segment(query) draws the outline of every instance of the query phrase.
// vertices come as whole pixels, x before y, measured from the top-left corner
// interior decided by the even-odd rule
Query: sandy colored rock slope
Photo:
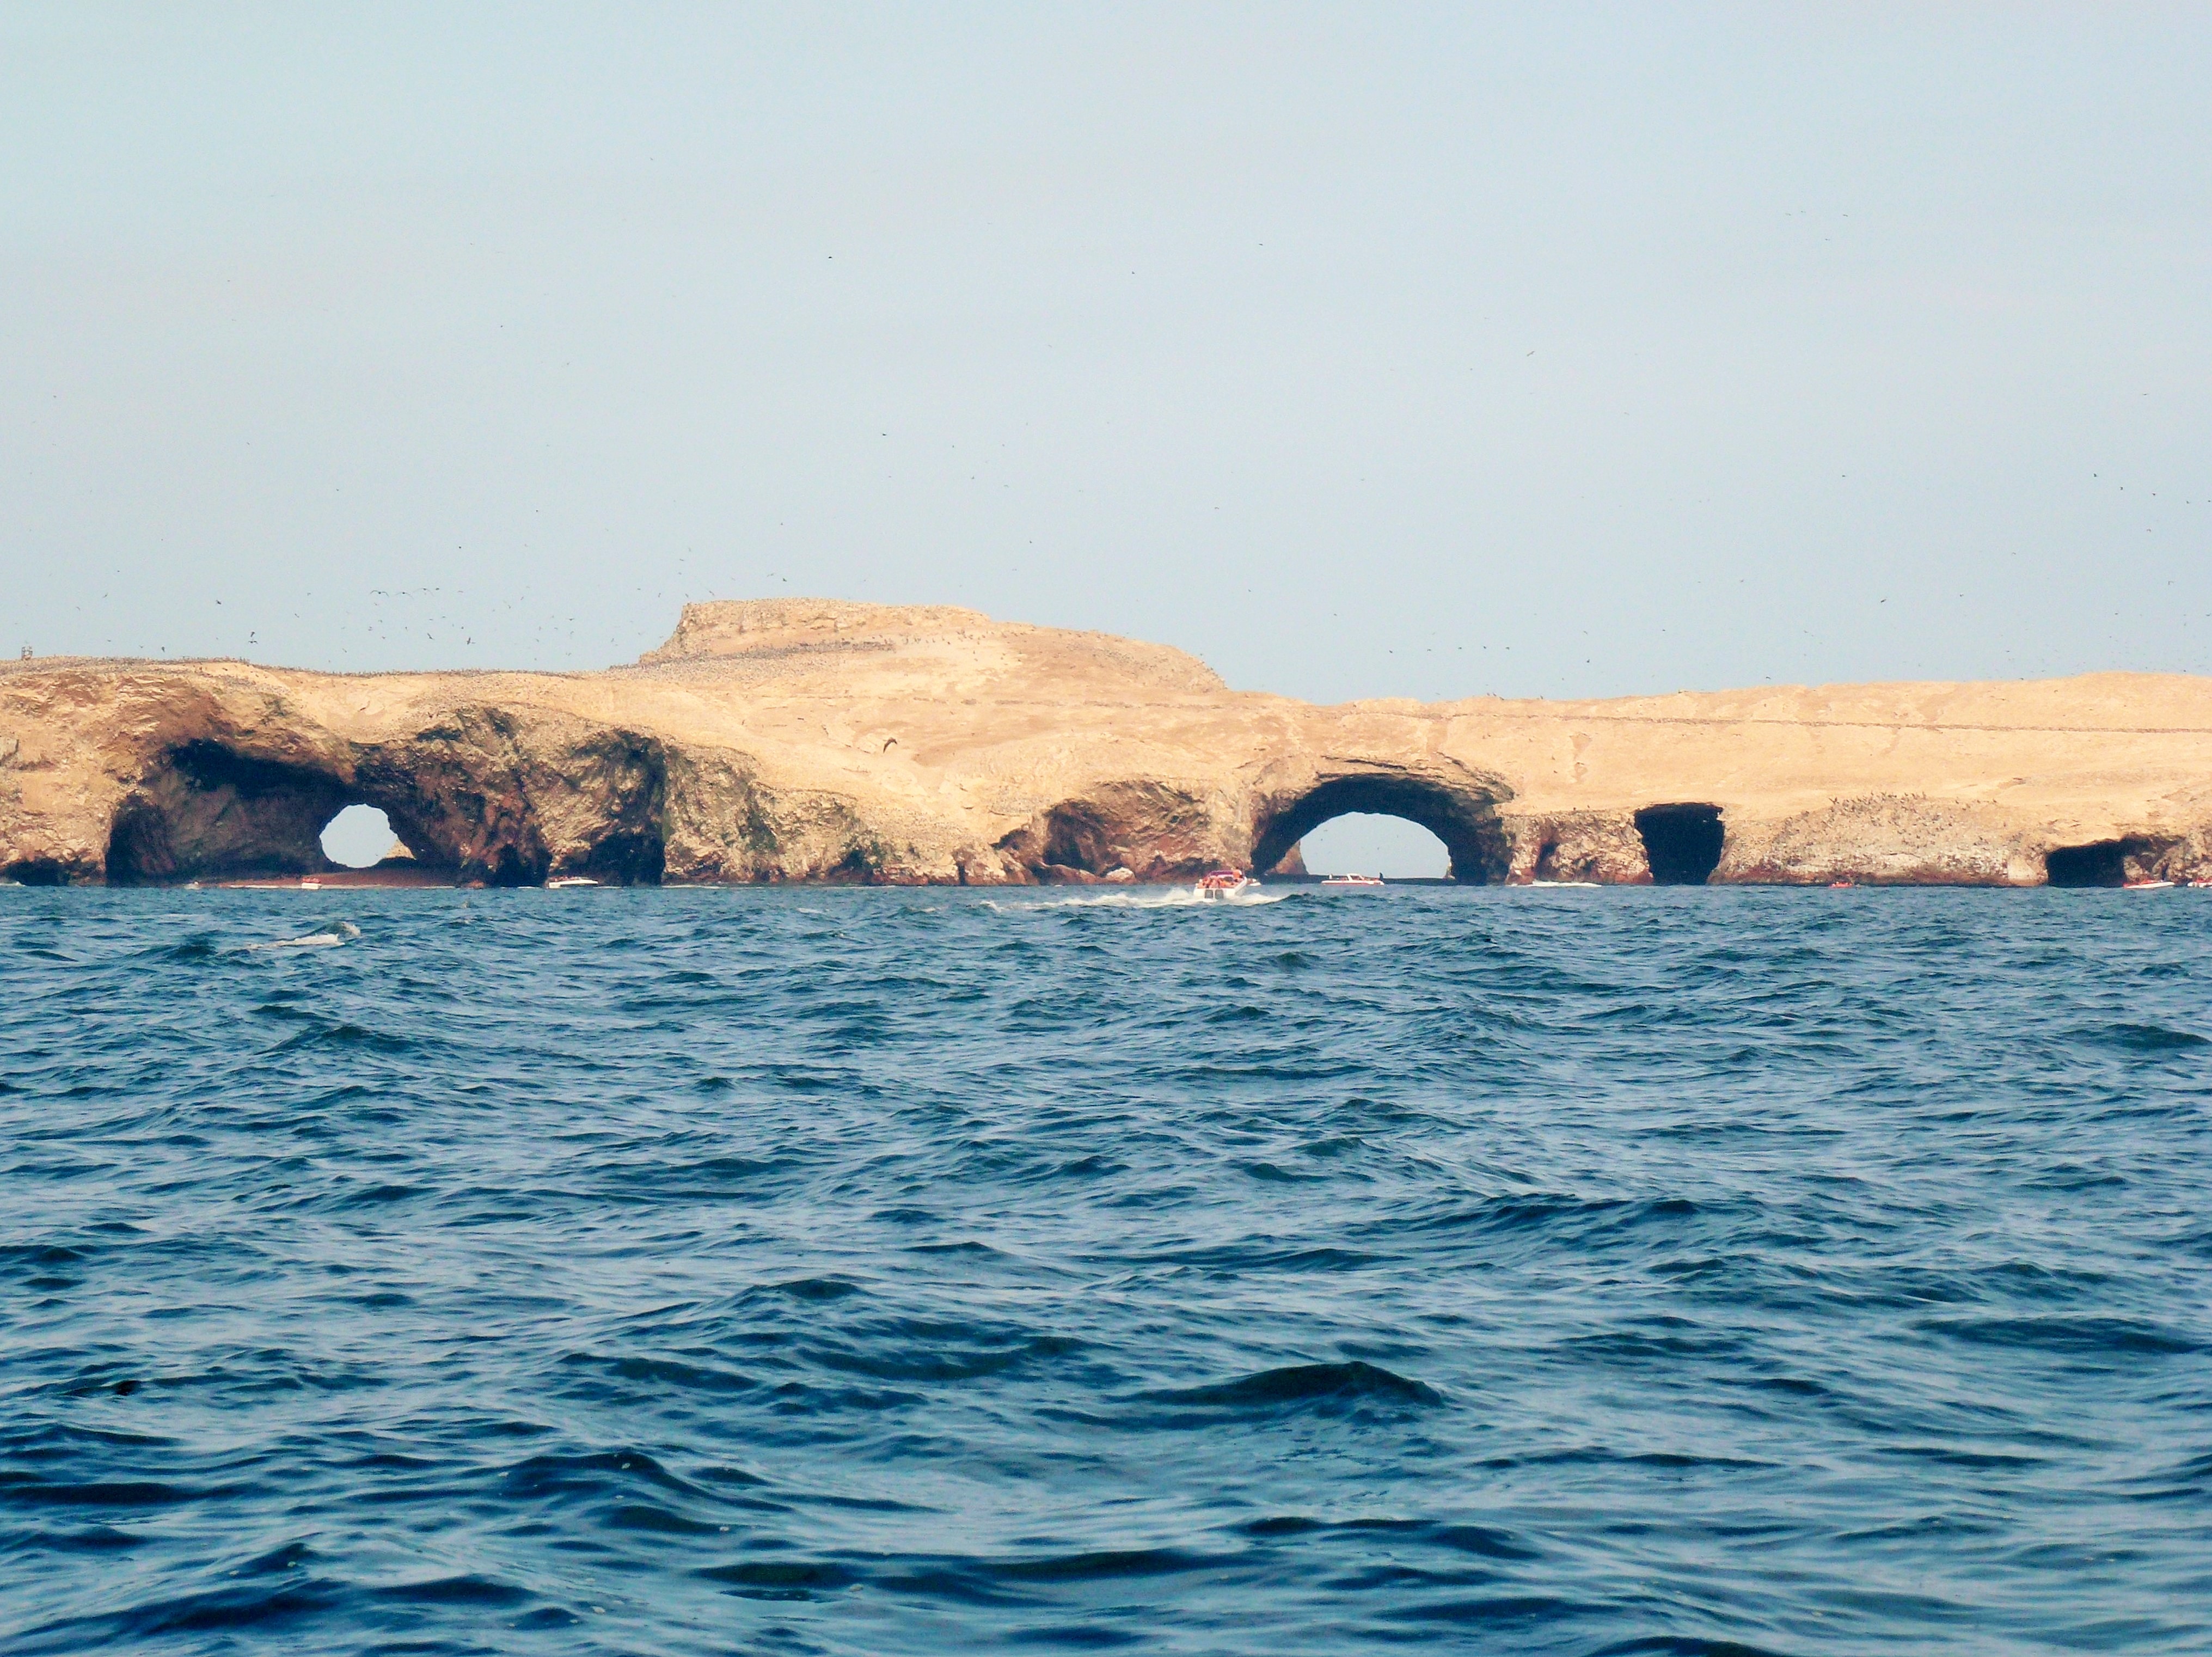
[[[1730,881],[2107,882],[2154,874],[2212,879],[2212,679],[2114,673],[2053,682],[1796,687],[1595,702],[1367,702],[1328,708],[1233,690],[1182,652],[1109,637],[1000,623],[967,610],[768,600],[689,606],[672,640],[633,667],[587,674],[467,673],[338,676],[223,661],[38,661],[0,667],[0,867],[18,880],[155,881],[320,869],[319,827],[348,802],[381,806],[416,859],[462,878],[515,883],[571,871],[627,880],[1000,882],[1181,878],[1218,864],[1269,868],[1321,820],[1346,811],[1391,811],[1436,830],[1462,879]]]

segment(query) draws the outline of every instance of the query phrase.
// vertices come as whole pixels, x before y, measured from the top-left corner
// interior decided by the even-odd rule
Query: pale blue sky
[[[2212,12],[2200,6],[1034,7],[100,6],[0,9],[0,486],[5,643],[50,652],[232,653],[322,667],[603,665],[658,643],[684,598],[796,593],[972,605],[1003,617],[1127,632],[1194,649],[1237,685],[1307,695],[1604,694],[1778,680],[2034,675],[2111,667],[2212,668]]]

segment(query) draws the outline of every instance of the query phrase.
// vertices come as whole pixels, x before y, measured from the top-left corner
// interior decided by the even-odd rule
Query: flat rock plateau
[[[1343,812],[1395,813],[1436,832],[1462,882],[2110,885],[2153,878],[2212,880],[2212,679],[2113,673],[2054,681],[1780,687],[1595,701],[1370,701],[1327,707],[1229,688],[1203,663],[1169,647],[997,621],[969,610],[782,600],[688,605],[672,639],[631,666],[589,673],[466,672],[337,675],[222,661],[27,660],[0,666],[0,874],[22,884],[161,884],[322,874],[321,827],[349,803],[382,807],[407,850],[405,880],[525,885],[568,874],[619,882],[1070,883],[1181,880],[1214,866],[1296,869],[1300,837]]]

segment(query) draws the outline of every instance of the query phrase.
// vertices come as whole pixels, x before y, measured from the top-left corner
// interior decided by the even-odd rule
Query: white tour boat
[[[1355,874],[1326,875],[1320,884],[1325,888],[1377,889],[1386,885],[1382,876]]]
[[[1194,889],[1195,896],[1202,900],[1227,900],[1258,889],[1260,883],[1242,871],[1235,869],[1218,869],[1202,875]]]
[[[579,887],[593,887],[601,884],[597,880],[588,877],[572,875],[550,878],[544,882],[547,890]]]

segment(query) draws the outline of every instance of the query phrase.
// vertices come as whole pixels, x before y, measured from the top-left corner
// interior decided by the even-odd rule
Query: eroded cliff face
[[[1826,687],[1586,703],[1365,703],[1328,709],[1229,690],[1201,663],[1164,646],[996,622],[971,611],[783,600],[688,606],[672,639],[634,667],[592,674],[321,675],[228,662],[44,661],[0,666],[0,873],[21,881],[167,882],[321,871],[320,828],[346,804],[381,807],[414,859],[458,880],[513,885],[573,872],[614,881],[1008,883],[1183,880],[1213,866],[1276,868],[1317,825],[1345,812],[1388,812],[1425,825],[1447,844],[1455,876],[1470,881],[2041,884],[2212,877],[2212,680],[2121,674],[2044,684]]]

